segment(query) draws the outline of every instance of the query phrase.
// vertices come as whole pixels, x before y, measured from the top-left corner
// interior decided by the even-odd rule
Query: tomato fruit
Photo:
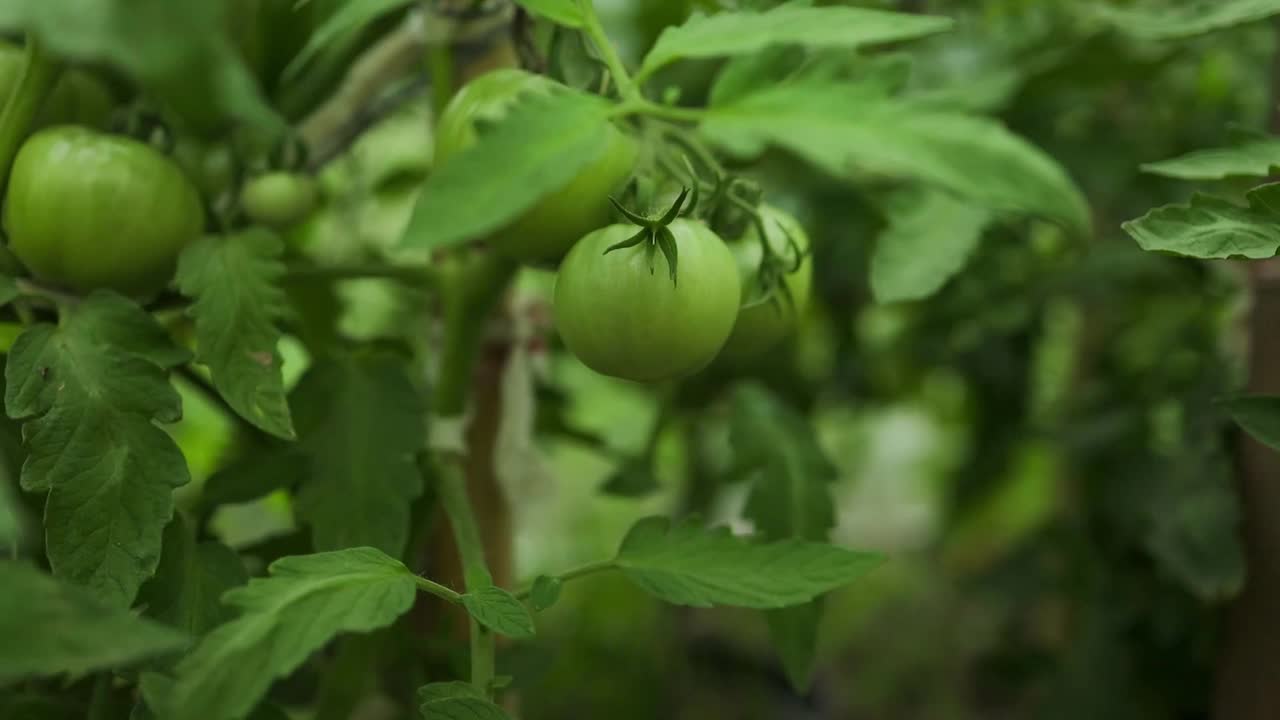
[[[252,221],[265,226],[277,228],[288,227],[306,218],[316,206],[318,199],[318,190],[316,182],[308,176],[282,172],[271,172],[253,178],[247,181],[241,191],[241,207]]]
[[[558,260],[583,235],[609,222],[612,210],[608,199],[630,176],[636,161],[637,149],[633,140],[610,123],[608,144],[601,156],[587,165],[562,189],[549,195],[506,227],[493,234],[487,241],[498,251],[514,259],[532,263]],[[499,69],[478,77],[460,90],[443,112],[436,130],[436,163],[442,165],[477,142],[479,135],[478,123],[499,121],[525,94],[548,94],[566,89],[549,79],[514,69]]]
[[[183,136],[176,140],[172,155],[204,197],[208,199],[215,199],[231,188],[234,183],[236,171],[236,162],[231,149],[224,144],[206,144],[193,137]]]
[[[145,296],[162,288],[171,278],[179,251],[203,232],[203,210],[198,193],[177,164],[145,143],[76,126],[59,126],[38,132],[27,139],[17,154],[9,181],[3,218],[11,249],[38,278],[81,292],[107,287],[131,295]]]
[[[91,75],[81,70],[71,69],[64,72],[46,99],[35,121],[37,128],[62,123],[73,123],[98,127],[105,126],[115,105],[115,101],[107,87]],[[8,97],[20,81],[25,63],[25,52],[21,47],[0,41],[0,99]]]
[[[606,249],[634,235],[639,229],[632,225],[612,225],[588,234],[573,247],[558,270],[554,294],[556,324],[567,347],[586,365],[600,373],[630,380],[648,382],[678,378],[695,372],[711,362],[727,340],[739,311],[740,281],[735,259],[725,243],[703,223],[679,219],[669,225],[678,249],[677,276],[673,284],[664,255],[644,243],[604,254]]]
[[[807,308],[812,292],[812,267],[809,238],[796,218],[784,211],[766,204],[759,207],[768,245],[789,271],[783,277],[783,283],[791,298],[791,303],[779,294],[764,303],[750,304],[759,299],[762,290],[759,275],[760,265],[763,252],[759,239],[759,232],[753,224],[743,238],[729,245],[737,260],[742,282],[742,306],[730,337],[721,354],[726,360],[739,360],[758,355],[775,346],[795,329],[798,317]],[[797,250],[805,255],[799,265],[795,265]],[[788,241],[788,232],[795,243],[794,249]]]

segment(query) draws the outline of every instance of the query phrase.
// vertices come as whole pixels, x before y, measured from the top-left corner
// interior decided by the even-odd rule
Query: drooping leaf
[[[357,31],[382,17],[412,4],[413,0],[349,0],[341,5],[310,33],[307,42],[288,64],[282,74],[282,83],[296,83],[304,71],[321,51],[339,38],[353,31]]]
[[[230,618],[235,613],[220,600],[225,591],[246,583],[248,576],[238,554],[215,540],[197,542],[194,533],[180,514],[165,528],[163,549],[156,575],[143,586],[139,594],[139,604],[145,606],[147,614],[196,638]]]
[[[690,522],[673,526],[665,518],[653,517],[639,521],[626,536],[614,562],[634,584],[668,603],[698,607],[722,605],[764,609],[786,607],[807,602],[824,593],[855,581],[882,561],[877,555],[852,551],[818,543],[795,540],[758,544],[732,535],[726,528],[709,529]]]
[[[46,549],[55,576],[90,589],[107,604],[127,608],[143,581],[151,576],[160,558],[162,532],[173,512],[172,489],[190,481],[185,459],[172,439],[154,421],[175,422],[181,417],[181,398],[168,382],[166,369],[186,359],[187,353],[174,345],[154,319],[131,302],[113,293],[97,292],[66,313],[59,326],[33,325],[14,345],[6,366],[6,410],[11,418],[25,420],[23,435],[30,453],[22,471],[21,485],[29,491],[48,491],[45,513]]]
[[[534,621],[527,608],[511,593],[497,586],[489,586],[462,596],[461,602],[471,616],[482,625],[500,634],[515,638],[523,638],[532,637],[535,633]]]
[[[237,121],[275,132],[283,130],[283,123],[266,102],[253,75],[225,31],[227,3],[202,0],[8,0],[0,5],[0,29],[23,29],[35,35],[53,54],[70,59],[107,63],[121,69],[180,113],[184,120],[210,130]]]
[[[1280,139],[1250,139],[1235,146],[1200,150],[1172,159],[1145,164],[1140,167],[1148,173],[1184,180],[1220,180],[1232,177],[1269,177],[1280,164]]]
[[[535,15],[540,16],[566,27],[573,28],[580,28],[583,24],[583,19],[581,11],[574,0],[516,0],[516,3]]]
[[[239,617],[211,631],[177,667],[175,684],[160,716],[174,720],[234,720],[253,708],[275,679],[289,673],[340,632],[365,633],[388,626],[412,606],[416,587],[413,574],[400,562],[373,548],[355,548],[341,551],[285,558],[270,565],[270,577],[251,580],[247,586],[229,591],[223,600],[241,610]]]
[[[479,690],[472,685],[461,682],[443,682],[429,684],[419,689],[418,696],[421,712],[425,720],[508,720],[508,715],[498,706],[484,697]]]
[[[182,634],[118,608],[103,605],[89,592],[59,582],[30,566],[14,561],[0,561],[0,638],[0,684],[31,676],[62,674],[78,675],[99,669],[120,667],[182,650],[188,639]]]
[[[206,481],[200,499],[202,509],[211,510],[219,505],[249,502],[266,496],[278,490],[295,488],[311,475],[305,451],[293,445],[285,446],[271,446],[248,452],[229,465],[219,470]]]
[[[415,458],[425,442],[424,406],[408,375],[408,362],[387,353],[321,360],[308,371],[291,397],[299,432],[299,447],[306,455],[309,474],[298,491],[296,508],[299,518],[312,527],[315,547],[321,551],[369,545],[397,557],[408,539],[411,502],[423,492],[422,477]]]
[[[754,158],[769,145],[786,149],[837,177],[856,178],[868,176],[914,179],[930,183],[992,210],[1042,216],[1060,223],[1079,234],[1086,234],[1091,222],[1086,199],[1062,167],[1045,153],[991,119],[895,100],[865,87],[823,81],[790,83],[760,90],[723,107],[710,109],[701,131],[732,154]]]
[[[550,608],[556,603],[560,595],[563,583],[559,578],[544,575],[536,578],[530,593],[530,604],[533,609],[540,612]]]
[[[1280,248],[1280,213],[1274,209],[1280,196],[1280,183],[1261,186],[1248,193],[1249,207],[1244,207],[1220,198],[1201,194],[1194,195],[1189,204],[1171,205],[1151,210],[1141,218],[1124,223],[1122,227],[1144,249],[1204,259],[1221,259],[1235,257],[1258,259],[1273,257]]]
[[[607,102],[576,92],[562,92],[547,96],[531,95],[518,104],[471,148],[452,158],[435,171],[424,184],[403,242],[407,247],[440,248],[478,239],[512,221],[546,195],[565,187],[581,169],[604,152],[608,139]]]
[[[738,465],[747,469],[751,490],[745,512],[765,539],[773,541],[793,539],[823,542],[836,522],[829,485],[836,477],[835,469],[816,442],[812,429],[805,419],[757,384],[745,384],[736,389],[733,398],[733,415],[730,438]],[[766,611],[772,642],[778,650],[789,679],[797,690],[806,690],[812,675],[816,652],[817,630],[822,614],[821,599],[814,599],[806,604]]]
[[[990,212],[950,193],[927,189],[899,193],[891,200],[887,229],[878,237],[871,263],[870,284],[876,301],[884,303],[924,299],[934,294],[962,269],[978,246],[984,230],[993,218]]]
[[[1123,33],[1139,38],[1157,40],[1178,40],[1265,19],[1280,13],[1280,0],[1181,0],[1174,3],[1153,3],[1128,7],[1097,3],[1089,7],[1095,14]]]
[[[215,388],[239,415],[261,429],[285,440],[295,436],[284,389],[281,356],[277,348],[281,333],[276,325],[287,309],[286,295],[276,284],[286,270],[280,259],[284,243],[269,231],[256,229],[225,237],[207,236],[187,248],[181,256],[176,277],[181,292],[194,300],[187,313],[194,318],[198,361],[209,367]]]
[[[673,61],[757,53],[773,46],[798,45],[814,49],[835,48],[853,50],[861,47],[920,38],[947,30],[954,23],[948,18],[847,7],[812,7],[791,3],[766,12],[739,11],[695,16],[683,25],[665,30],[644,60],[638,76],[642,79]]]
[[[1241,396],[1227,401],[1225,405],[1233,420],[1255,439],[1273,449],[1280,451],[1280,397],[1268,396]]]

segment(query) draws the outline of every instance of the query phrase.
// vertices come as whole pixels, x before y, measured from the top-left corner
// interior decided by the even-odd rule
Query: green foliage
[[[535,630],[532,616],[522,603],[508,591],[495,586],[488,586],[478,590],[470,591],[461,597],[461,602],[471,616],[481,624],[497,633],[515,638],[525,638],[534,636]]]
[[[1272,174],[1275,168],[1280,167],[1280,140],[1250,138],[1236,145],[1223,148],[1197,150],[1177,158],[1141,165],[1144,171],[1181,180],[1221,180],[1233,177],[1257,177],[1264,178]]]
[[[891,199],[887,228],[877,239],[871,262],[870,286],[878,303],[919,300],[931,296],[964,267],[976,250],[986,227],[992,220],[990,211],[947,193],[927,190],[900,194]]]
[[[634,584],[666,602],[695,607],[722,605],[762,609],[781,608],[806,602],[823,593],[857,580],[882,562],[878,555],[845,550],[822,544],[793,540],[757,544],[734,536],[725,528],[709,530],[691,522],[674,525],[664,518],[646,518],[635,525],[623,541],[614,562]]]
[[[1258,441],[1280,452],[1280,398],[1265,396],[1243,396],[1232,399],[1225,404],[1233,420]]]
[[[214,385],[235,411],[261,429],[284,439],[294,439],[295,433],[284,391],[277,324],[286,309],[285,296],[277,285],[285,269],[280,259],[284,244],[267,230],[257,230],[226,237],[209,236],[193,244],[181,255],[176,280],[183,293],[194,300],[188,312],[195,320],[197,361],[209,367]]]
[[[577,6],[574,0],[516,0],[518,4],[534,14],[548,19],[560,25],[571,28],[580,28],[583,24],[583,17],[581,11]]]
[[[1151,2],[1133,7],[1119,7],[1108,4],[1096,4],[1090,7],[1095,14],[1122,32],[1144,39],[1159,40],[1177,40],[1229,28],[1233,26],[1265,19],[1280,13],[1280,3],[1275,0],[1219,0],[1215,2],[1202,2],[1195,0],[1183,0],[1171,7]]]
[[[143,586],[139,594],[139,603],[146,608],[147,615],[181,630],[191,637],[198,637],[232,617],[232,609],[220,601],[226,590],[245,584],[248,578],[240,557],[229,548],[215,540],[197,541],[191,528],[181,515],[175,515],[163,534],[163,551],[154,577]]]
[[[411,607],[415,592],[414,576],[399,562],[372,548],[356,548],[347,550],[281,559],[271,565],[269,578],[251,580],[247,586],[226,593],[223,600],[241,611],[237,618],[213,630],[176,666],[174,683],[167,697],[147,698],[162,718],[220,720],[240,717],[254,707],[276,677],[289,673],[340,632],[364,633],[387,626]]]
[[[508,716],[502,709],[489,700],[473,685],[457,682],[427,684],[418,690],[418,698],[422,715],[427,720],[507,720]]]
[[[30,455],[22,469],[22,487],[29,492],[48,492],[45,510],[46,548],[55,576],[92,590],[109,605],[126,608],[159,562],[162,530],[173,514],[172,489],[190,481],[186,463],[176,444],[154,422],[175,422],[181,417],[180,397],[167,381],[167,369],[187,359],[150,315],[116,294],[101,292],[88,297],[57,325],[33,325],[14,343],[6,367],[6,411],[11,418],[25,420],[24,435]]]
[[[189,641],[184,635],[115,607],[104,605],[89,592],[59,582],[26,564],[14,561],[0,561],[0,626],[5,642],[0,645],[0,686],[31,676],[62,674],[80,675],[94,670],[123,666],[181,651]]]
[[[1280,198],[1280,183],[1257,187],[1246,195],[1250,205],[1246,207],[1213,196],[1197,194],[1186,205],[1170,205],[1152,210],[1142,217],[1125,223],[1123,227],[1144,250],[1165,252],[1203,259],[1222,259],[1236,257],[1257,259],[1273,257],[1280,248],[1280,227],[1275,223],[1277,203]]]

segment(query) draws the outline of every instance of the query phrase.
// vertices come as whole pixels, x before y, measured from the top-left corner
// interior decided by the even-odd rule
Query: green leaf
[[[767,540],[797,539],[824,542],[835,523],[834,507],[829,487],[837,472],[816,442],[813,431],[806,419],[781,402],[760,385],[746,383],[735,390],[730,437],[738,467],[748,468],[751,490],[744,513]],[[795,688],[802,691],[808,688],[815,661],[818,625],[822,615],[820,599],[808,603],[766,612],[771,638],[781,657],[789,678]]]
[[[963,268],[978,246],[984,230],[993,218],[989,211],[948,193],[925,188],[900,193],[891,198],[888,214],[888,226],[877,240],[871,263],[870,283],[876,302],[886,303],[924,299],[936,293]]]
[[[545,18],[565,27],[574,28],[579,28],[583,26],[584,22],[581,11],[574,0],[515,0],[517,4],[534,14]]]
[[[410,505],[423,491],[422,477],[416,458],[425,441],[424,405],[410,379],[407,361],[388,354],[322,359],[302,378],[291,399],[299,431],[299,447],[307,456],[310,473],[298,491],[296,509],[300,519],[311,526],[316,549],[327,550],[370,545],[398,558],[402,552],[409,535]]]
[[[638,78],[643,79],[662,67],[677,60],[706,58],[755,53],[780,45],[798,45],[813,49],[833,48],[851,50],[863,47],[924,37],[950,29],[953,22],[948,18],[847,7],[808,7],[794,4],[779,7],[766,12],[741,11],[695,16],[683,25],[665,30],[642,63]]]
[[[461,601],[468,612],[476,621],[497,633],[515,638],[526,638],[534,636],[535,630],[533,619],[527,608],[511,593],[496,586],[488,586],[474,592],[470,592],[462,596]]]
[[[279,490],[293,488],[302,483],[310,474],[306,455],[303,450],[291,445],[283,447],[272,446],[248,452],[233,463],[219,470],[206,481],[199,500],[203,510],[210,511],[220,505],[244,503],[259,499]]]
[[[1222,259],[1236,257],[1259,259],[1273,257],[1280,248],[1280,214],[1273,210],[1276,199],[1280,199],[1280,182],[1256,188],[1248,193],[1249,207],[1243,207],[1223,199],[1201,194],[1194,195],[1189,204],[1165,206],[1151,210],[1141,218],[1124,223],[1122,227],[1144,249],[1203,259]]]
[[[1280,397],[1270,396],[1240,396],[1227,401],[1225,405],[1233,420],[1253,438],[1275,450],[1280,451]]]
[[[207,236],[187,248],[181,256],[176,277],[181,292],[194,300],[187,314],[194,318],[198,361],[209,367],[215,387],[237,414],[264,431],[284,439],[293,439],[295,434],[286,399],[282,374],[282,359],[277,347],[281,336],[276,324],[285,313],[288,301],[276,282],[286,273],[282,262],[283,242],[266,230],[257,229],[225,237]]]
[[[559,578],[543,575],[536,578],[532,587],[529,598],[531,607],[536,611],[540,612],[550,608],[558,601],[563,583]]]
[[[20,293],[15,279],[8,275],[0,274],[0,306],[4,306],[8,304],[19,297]]]
[[[1120,7],[1107,4],[1095,4],[1089,8],[1094,14],[1121,32],[1138,38],[1156,40],[1177,40],[1262,20],[1280,13],[1280,0],[1184,0],[1171,6],[1167,4],[1151,4],[1146,7]]]
[[[32,676],[62,674],[80,675],[99,669],[121,667],[181,650],[187,643],[186,637],[161,625],[135,616],[127,611],[103,605],[89,592],[60,583],[42,572],[19,562],[0,561],[0,635],[0,684]]]
[[[347,34],[361,29],[388,14],[412,4],[414,0],[348,0],[342,4],[317,27],[312,31],[305,46],[296,54],[283,71],[281,82],[286,85],[296,83],[307,67],[321,51],[340,38]]]
[[[127,608],[142,583],[154,573],[161,551],[161,535],[173,512],[172,490],[191,479],[179,447],[154,421],[175,422],[181,417],[181,398],[168,382],[166,369],[186,359],[187,353],[174,345],[154,319],[131,302],[113,293],[97,292],[65,314],[59,326],[34,325],[14,344],[6,368],[5,408],[10,417],[26,421],[22,432],[30,454],[22,470],[21,485],[29,491],[48,491],[45,513],[46,550],[55,576],[88,588],[107,604]]]
[[[637,585],[665,602],[696,607],[723,605],[763,609],[786,607],[807,602],[824,593],[856,580],[882,562],[878,555],[851,551],[819,543],[791,540],[761,544],[731,535],[727,529],[706,529],[690,522],[673,526],[665,518],[653,517],[639,521],[625,538],[614,562]]]
[[[176,680],[167,707],[157,715],[173,720],[230,720],[247,714],[269,688],[274,679],[288,674],[341,632],[363,633],[386,627],[411,608],[416,590],[414,575],[398,561],[373,548],[356,548],[347,550],[281,559],[270,566],[270,577],[251,580],[247,586],[226,593],[224,601],[241,609],[240,617],[211,631],[176,668]]]
[[[143,586],[139,594],[139,603],[145,606],[148,615],[197,637],[232,617],[231,608],[221,602],[221,596],[228,590],[247,582],[248,576],[238,555],[229,548],[216,541],[197,542],[193,531],[179,514],[165,529],[162,555],[154,577]]]
[[[1144,171],[1154,174],[1184,180],[1221,180],[1230,177],[1269,177],[1280,164],[1280,139],[1250,139],[1241,144],[1230,147],[1200,150],[1177,158],[1141,165]]]
[[[727,106],[711,108],[701,129],[707,136],[733,154],[753,158],[770,145],[786,149],[835,176],[857,180],[869,175],[922,180],[993,210],[1038,215],[1057,221],[1080,234],[1087,234],[1091,217],[1084,196],[1059,164],[1042,151],[991,119],[886,98],[872,88],[821,82],[793,82],[752,93]]]
[[[600,156],[608,144],[607,104],[596,98],[574,92],[563,92],[548,96],[531,95],[517,105],[473,147],[452,158],[430,175],[425,183],[403,241],[405,245],[422,248],[441,248],[480,238],[519,217],[545,196],[565,187],[583,167]]]
[[[470,684],[459,682],[431,683],[419,689],[418,697],[422,714],[426,720],[508,720],[508,717],[501,708],[483,696],[479,690]]]
[[[0,29],[24,29],[34,34],[47,48],[60,57],[82,61],[105,62],[124,71],[179,112],[187,122],[203,124],[208,131],[236,120],[278,133],[285,125],[265,100],[250,69],[226,33],[216,31],[226,27],[227,3],[198,0],[8,0],[0,5]]]

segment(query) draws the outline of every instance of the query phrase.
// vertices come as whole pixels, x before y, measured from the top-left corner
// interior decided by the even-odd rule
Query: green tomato
[[[803,228],[793,215],[766,204],[759,207],[769,247],[790,268],[794,262],[796,250],[789,245],[787,234],[794,240],[799,251],[806,254],[796,270],[785,275],[783,281],[793,301],[789,303],[779,294],[771,301],[750,305],[760,297],[762,290],[759,275],[762,252],[758,231],[753,224],[743,238],[730,246],[737,260],[742,280],[742,299],[744,307],[740,310],[732,333],[722,352],[722,357],[728,360],[741,360],[756,356],[772,348],[795,330],[798,316],[807,308],[812,292],[812,263],[809,255],[810,241]]]
[[[562,189],[545,197],[520,217],[487,239],[494,248],[513,259],[534,263],[558,260],[583,235],[609,222],[612,210],[608,199],[629,177],[634,167],[638,152],[633,139],[608,123],[609,143],[601,156],[586,166]],[[437,126],[435,159],[438,166],[446,164],[450,158],[475,145],[479,137],[478,124],[499,121],[523,95],[567,91],[564,87],[544,77],[513,69],[501,69],[482,75],[462,88],[445,109]]]
[[[38,278],[81,292],[107,287],[129,295],[145,296],[160,290],[171,278],[178,254],[185,245],[199,237],[203,229],[203,208],[198,194],[179,166],[150,146],[138,141],[74,126],[60,126],[38,132],[27,139],[17,154],[9,181],[4,210],[4,224],[12,250]]]
[[[556,323],[565,344],[585,365],[603,374],[646,383],[683,377],[701,369],[717,355],[732,330],[738,312],[740,284],[735,258],[724,242],[703,223],[679,219],[669,225],[678,249],[677,278],[673,285],[663,254],[645,244],[604,253],[609,247],[634,235],[639,229],[631,225],[612,225],[590,233],[579,241],[568,254],[558,272],[554,296]]]
[[[308,176],[282,172],[271,172],[250,179],[241,190],[241,207],[252,221],[265,226],[277,228],[289,227],[306,218],[315,209],[318,199],[318,190],[315,181]]]
[[[91,75],[81,70],[72,69],[63,73],[47,97],[35,121],[36,127],[44,127],[55,124],[71,123],[101,127],[105,126],[115,105],[115,101],[107,87]],[[23,48],[11,44],[0,42],[0,98],[7,98],[18,84],[24,70],[25,54]]]

